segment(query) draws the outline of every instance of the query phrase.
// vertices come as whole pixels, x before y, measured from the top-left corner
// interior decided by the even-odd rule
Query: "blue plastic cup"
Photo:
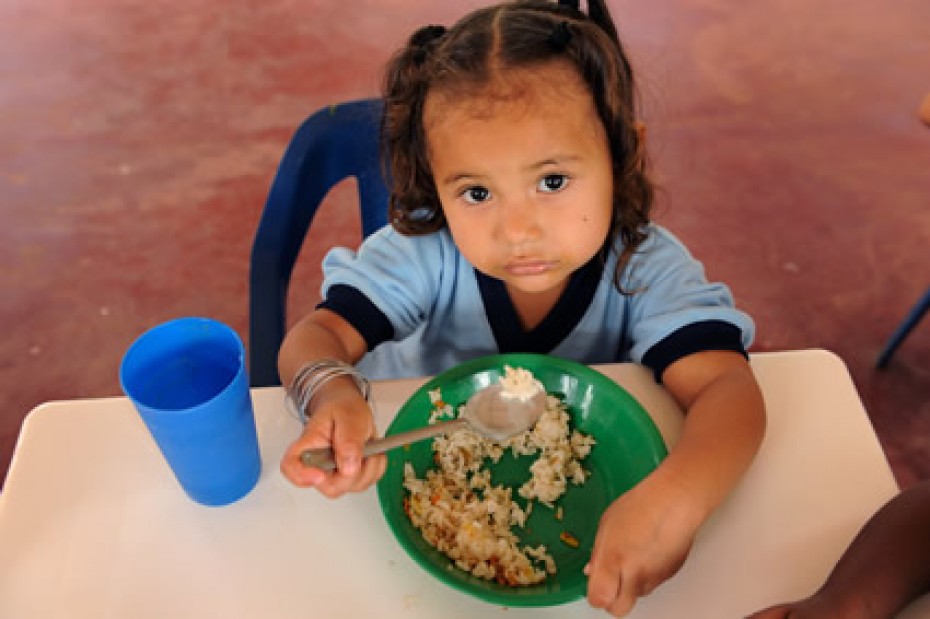
[[[194,501],[212,506],[229,504],[246,495],[257,483],[262,468],[245,363],[244,347],[236,332],[224,324],[208,318],[180,318],[157,326],[144,333],[130,346],[121,363],[120,380],[123,390],[132,401],[183,489]]]

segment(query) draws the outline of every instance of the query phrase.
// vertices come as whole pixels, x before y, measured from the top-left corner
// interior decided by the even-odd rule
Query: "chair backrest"
[[[310,225],[321,203],[331,188],[349,176],[357,179],[363,236],[367,236],[386,224],[388,192],[383,178],[379,149],[379,135],[383,106],[381,99],[365,99],[326,107],[313,113],[296,131],[285,151],[274,179],[254,238],[250,262],[249,369],[252,386],[280,385],[276,362],[278,351],[285,335],[287,295],[291,274]]]

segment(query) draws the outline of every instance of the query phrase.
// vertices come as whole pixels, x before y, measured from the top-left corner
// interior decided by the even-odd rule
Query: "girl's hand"
[[[663,472],[657,471],[612,503],[601,518],[590,562],[584,572],[589,575],[588,600],[592,606],[605,609],[614,616],[621,617],[630,612],[638,597],[646,595],[678,571],[689,553],[694,536],[702,519],[688,505],[687,497],[670,482],[659,476]]]
[[[383,454],[362,459],[363,444],[375,435],[375,427],[369,405],[353,385],[346,388],[325,390],[315,398],[314,409],[300,437],[291,445],[282,458],[281,471],[286,478],[299,487],[313,487],[328,498],[336,498],[348,492],[359,492],[368,488],[383,475],[387,461]],[[337,467],[335,471],[329,472],[306,466],[300,461],[300,455],[305,449],[330,447],[334,450]]]

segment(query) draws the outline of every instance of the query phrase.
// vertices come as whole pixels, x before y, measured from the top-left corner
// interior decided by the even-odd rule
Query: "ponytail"
[[[446,28],[440,25],[429,25],[419,29],[411,35],[405,47],[398,51],[386,67],[383,89],[385,108],[381,129],[383,158],[386,178],[391,178],[393,187],[389,197],[388,214],[390,223],[400,232],[406,234],[422,234],[442,227],[445,223],[427,158],[426,138],[422,124],[422,114],[429,83],[427,76],[429,59],[446,33]],[[404,196],[403,204],[397,197]]]

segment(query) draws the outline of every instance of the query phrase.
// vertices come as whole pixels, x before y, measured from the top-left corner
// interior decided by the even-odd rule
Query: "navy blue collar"
[[[486,315],[500,353],[522,352],[549,353],[574,330],[590,306],[598,287],[603,271],[601,256],[597,255],[570,276],[568,284],[556,303],[539,325],[528,331],[524,330],[516,310],[503,282],[475,270],[475,274]]]

